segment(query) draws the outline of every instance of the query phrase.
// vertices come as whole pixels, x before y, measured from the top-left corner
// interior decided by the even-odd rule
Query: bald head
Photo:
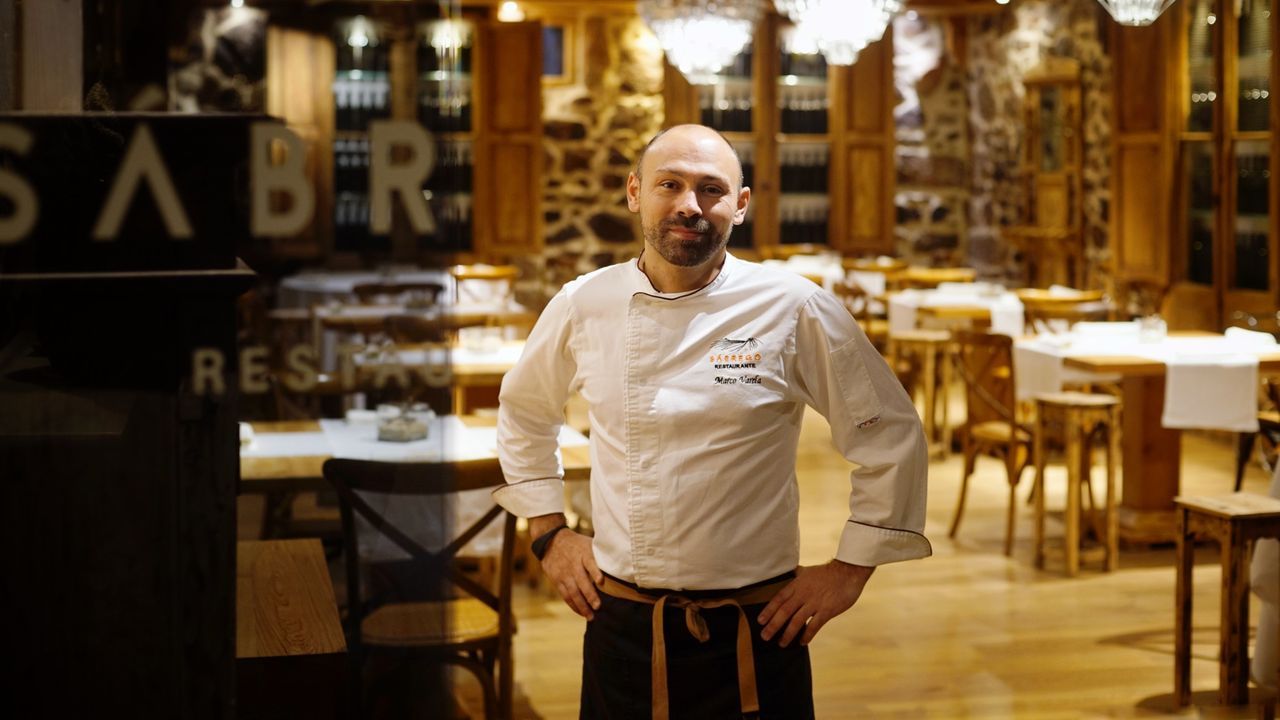
[[[682,124],[667,128],[654,135],[641,151],[636,163],[634,172],[638,180],[643,178],[645,159],[651,149],[659,146],[684,144],[693,145],[717,144],[722,146],[732,158],[736,168],[737,190],[743,188],[744,180],[741,160],[732,144],[718,131],[707,126],[696,124]]]

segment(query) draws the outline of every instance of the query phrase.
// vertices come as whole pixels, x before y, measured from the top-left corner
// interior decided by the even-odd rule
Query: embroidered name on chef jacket
[[[761,385],[761,377],[757,374],[727,374],[720,371],[730,371],[755,370],[759,368],[763,357],[760,351],[762,343],[754,337],[742,338],[725,337],[712,343],[708,361],[712,368],[718,372],[713,379],[714,384],[721,385],[743,384],[748,385]]]

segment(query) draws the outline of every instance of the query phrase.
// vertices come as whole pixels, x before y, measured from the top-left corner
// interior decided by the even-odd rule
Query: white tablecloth
[[[1025,311],[1022,303],[1016,295],[1001,288],[981,283],[943,283],[935,290],[906,290],[889,296],[888,320],[891,332],[907,331],[922,326],[928,327],[931,323],[917,323],[917,310],[921,308],[969,306],[987,307],[991,315],[991,327],[993,331],[1017,337],[1024,333]]]
[[[1092,323],[1082,332],[1017,340],[1015,344],[1015,386],[1018,400],[1029,399],[1038,393],[1058,391],[1067,382],[1099,382],[1116,378],[1066,368],[1063,362],[1066,357],[1139,357],[1166,364],[1168,368],[1162,422],[1163,427],[1181,429],[1198,428],[1248,432],[1257,432],[1256,412],[1259,352],[1275,351],[1274,338],[1268,343],[1260,338],[1232,333],[1225,336],[1191,337],[1168,337],[1154,341],[1144,340],[1133,323],[1100,324]],[[1101,333],[1101,325],[1115,325],[1115,333]]]

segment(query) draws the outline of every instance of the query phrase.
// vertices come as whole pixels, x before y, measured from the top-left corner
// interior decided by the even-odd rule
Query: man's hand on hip
[[[780,647],[787,647],[802,629],[801,645],[807,645],[827,621],[849,609],[859,598],[874,568],[849,564],[838,560],[833,560],[824,565],[797,568],[797,577],[772,599],[758,617],[758,622],[764,627],[760,636],[766,641],[770,640],[781,630]]]
[[[568,606],[578,614],[589,620],[594,619],[594,610],[601,606],[596,586],[603,581],[603,576],[596,563],[592,550],[592,539],[567,528],[558,532],[552,539],[541,562],[542,568]],[[530,532],[534,537],[564,522],[564,515],[534,517],[530,521]]]

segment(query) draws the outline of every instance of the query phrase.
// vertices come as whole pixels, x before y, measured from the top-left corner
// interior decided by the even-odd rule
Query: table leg
[[[1074,413],[1067,411],[1065,415],[1066,435],[1065,452],[1068,478],[1067,485],[1065,527],[1066,572],[1068,576],[1074,577],[1078,572],[1079,564],[1081,499],[1082,480],[1079,458],[1082,451],[1082,432],[1079,419]]]
[[[1179,492],[1181,431],[1164,428],[1161,424],[1165,383],[1164,376],[1126,378],[1123,382],[1123,445],[1122,460],[1121,535],[1127,540],[1138,542],[1168,542],[1173,531],[1173,499]]]
[[[935,442],[935,408],[934,404],[936,395],[936,362],[937,356],[932,347],[923,347],[924,357],[924,426],[927,442],[931,444]]]
[[[1177,508],[1175,606],[1175,658],[1173,703],[1175,708],[1182,708],[1190,703],[1190,651],[1191,641],[1193,548],[1187,529],[1188,514],[1185,509]]]
[[[1044,479],[1045,463],[1044,437],[1046,426],[1044,415],[1045,405],[1040,405],[1037,412],[1035,423],[1035,433],[1033,441],[1034,481],[1033,491],[1035,507],[1034,548],[1034,563],[1037,568],[1043,568],[1045,560],[1044,544],[1045,524],[1045,483]]]
[[[1221,544],[1222,572],[1220,677],[1219,696],[1222,705],[1238,705],[1246,703],[1248,698],[1249,570],[1247,559],[1248,543],[1233,523]]]

